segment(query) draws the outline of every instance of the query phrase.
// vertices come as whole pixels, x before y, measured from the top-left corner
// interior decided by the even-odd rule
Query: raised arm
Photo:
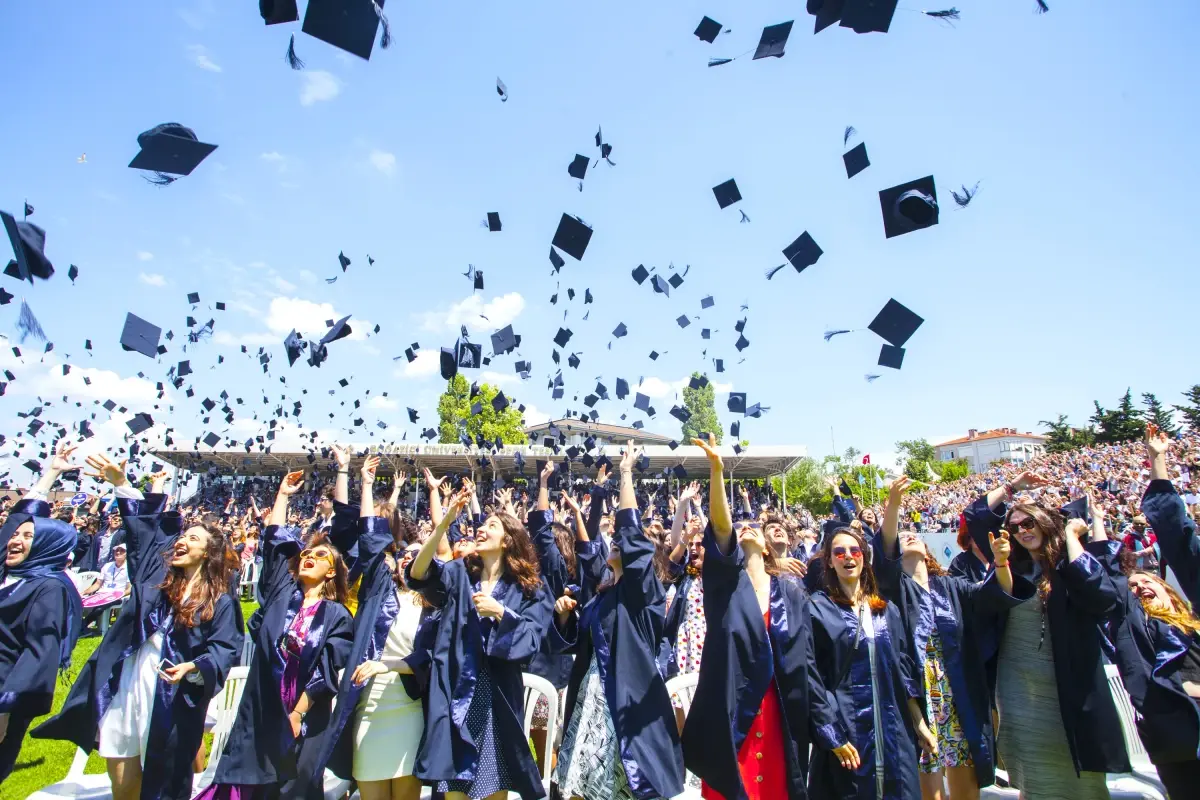
[[[911,485],[911,479],[906,476],[901,476],[892,482],[889,488],[889,495],[885,510],[882,531],[882,537],[885,553],[889,554],[894,553],[898,535],[898,525],[904,494]]]
[[[441,524],[444,515],[441,503],[442,499],[440,490],[445,477],[435,480],[429,468],[423,470],[428,492],[428,500],[432,524],[436,527]]]
[[[733,537],[732,521],[723,479],[723,460],[717,449],[715,438],[712,434],[708,434],[708,440],[693,439],[693,443],[704,451],[710,462],[709,513],[712,529],[721,553],[729,553]]]
[[[349,504],[349,469],[352,453],[350,447],[334,444],[331,449],[337,464],[337,473],[335,481],[334,501],[344,504]]]
[[[548,483],[549,479],[553,474],[555,470],[555,463],[548,460],[539,473],[539,481],[536,505],[536,510],[541,511],[547,511],[550,509]]]
[[[628,440],[620,465],[619,510],[632,510],[636,512],[637,508],[636,494],[633,485],[632,470],[637,457],[634,454],[634,445],[633,440]]]
[[[79,467],[71,463],[71,457],[78,447],[64,438],[56,442],[54,456],[49,467],[42,474],[32,489],[24,496],[23,500],[47,500],[50,492],[60,476],[64,473],[78,470]]]
[[[1148,455],[1151,461],[1151,481],[1141,501],[1141,509],[1155,533],[1164,561],[1175,574],[1185,595],[1192,604],[1200,603],[1200,543],[1195,522],[1189,517],[1184,502],[1167,476],[1166,455],[1170,445],[1169,439],[1153,425],[1147,425],[1146,442]],[[1198,477],[1193,473],[1194,482]]]
[[[418,552],[409,569],[411,577],[417,580],[424,579],[452,520],[470,503],[471,489],[463,487],[451,500],[450,506],[447,512]]]
[[[1012,482],[1000,486],[990,491],[986,496],[989,509],[994,511],[1007,502],[1012,500],[1016,493],[1025,490],[1045,486],[1049,481],[1038,473],[1031,471],[1025,471],[1020,474]]]
[[[273,506],[268,524],[282,527],[287,524],[288,507],[291,496],[298,492],[303,483],[304,475],[301,471],[288,473],[282,480]]]
[[[589,542],[589,537],[586,528],[586,526],[579,503],[575,499],[569,492],[564,492],[562,496],[565,502],[572,511],[576,541],[583,542]]]
[[[699,495],[700,487],[698,482],[693,481],[682,491],[676,505],[668,545],[668,549],[673,552],[681,546],[683,528],[690,510],[692,501]]]
[[[360,505],[360,518],[375,516],[373,489],[375,474],[381,459],[377,456],[368,456],[364,461],[361,470],[362,483]]]

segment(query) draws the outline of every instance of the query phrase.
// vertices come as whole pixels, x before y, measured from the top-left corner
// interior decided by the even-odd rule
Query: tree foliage
[[[1064,452],[1093,444],[1095,440],[1095,431],[1090,427],[1079,429],[1072,427],[1068,421],[1066,415],[1059,414],[1056,421],[1043,420],[1038,423],[1048,429],[1046,448],[1049,453]]]
[[[900,458],[900,463],[905,475],[915,480],[928,481],[932,477],[937,477],[940,473],[940,466],[937,461],[935,448],[925,439],[899,440],[895,445]]]
[[[463,375],[457,373],[448,383],[438,402],[439,426],[439,443],[457,443],[461,441],[461,433],[466,432],[474,442],[480,434],[488,442],[494,442],[498,436],[504,444],[523,444],[527,442],[522,414],[512,405],[497,413],[491,403],[499,392],[498,388],[487,384],[479,384],[477,396],[471,398],[469,383]],[[472,415],[472,406],[479,403],[479,413]]]
[[[1182,415],[1188,426],[1193,432],[1200,432],[1200,384],[1191,386],[1184,394],[1188,404],[1181,406],[1177,405],[1173,407]]]
[[[811,457],[804,457],[786,475],[786,491],[785,502],[789,508],[800,505],[816,515],[822,515],[830,513],[832,506],[832,492],[826,476],[819,463]],[[783,496],[783,482],[777,477],[771,479],[772,488],[777,496]]]
[[[1146,407],[1145,420],[1156,425],[1160,430],[1170,436],[1175,436],[1179,431],[1172,414],[1158,399],[1154,393],[1142,393],[1143,403]]]
[[[1133,403],[1131,390],[1127,389],[1115,409],[1107,410],[1100,406],[1098,402],[1094,402],[1095,412],[1089,421],[1095,426],[1095,442],[1102,444],[1113,444],[1139,440],[1144,436],[1145,425],[1143,412],[1136,408]]]
[[[938,480],[945,482],[952,481],[967,477],[970,473],[970,466],[966,459],[961,458],[938,463]]]
[[[683,406],[691,415],[687,422],[682,423],[682,441],[688,445],[693,438],[705,438],[708,433],[712,433],[719,445],[722,440],[722,427],[715,408],[715,394],[713,384],[708,381],[702,388],[694,389],[689,386],[683,387]],[[701,373],[693,371],[692,378],[702,377]]]

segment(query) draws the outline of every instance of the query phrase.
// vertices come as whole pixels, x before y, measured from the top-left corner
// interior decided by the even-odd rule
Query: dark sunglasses
[[[754,522],[736,522],[733,527],[737,532],[748,528],[757,530],[761,528],[761,524]]]
[[[1009,523],[1006,527],[1009,533],[1015,534],[1019,531],[1030,531],[1036,528],[1038,524],[1035,519],[1031,517],[1027,517],[1018,523]]]
[[[845,546],[832,547],[832,553],[833,557],[839,560],[844,560],[849,556],[857,559],[862,557],[862,548],[858,546],[843,547]]]

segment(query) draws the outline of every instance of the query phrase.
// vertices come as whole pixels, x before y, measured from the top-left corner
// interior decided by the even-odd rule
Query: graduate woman
[[[682,735],[686,767],[703,780],[701,794],[707,800],[768,800],[806,797],[807,759],[813,731],[828,752],[846,743],[845,733],[819,685],[813,691],[811,637],[805,626],[806,592],[801,582],[781,578],[761,527],[748,521],[732,523],[723,480],[723,462],[710,433],[708,441],[694,440],[706,453],[710,462],[710,523],[705,533],[703,565],[704,606],[708,632],[696,692]]]
[[[674,711],[656,662],[665,613],[665,590],[654,566],[655,544],[644,534],[638,516],[632,474],[635,458],[633,442],[628,441],[620,463],[619,509],[616,515],[616,529],[607,563],[612,575],[581,609],[571,597],[560,598],[555,605],[555,627],[551,635],[557,649],[576,654],[567,696],[566,727],[556,767],[557,784],[563,797],[587,800],[649,800],[673,797],[683,792],[683,765]],[[593,493],[593,514],[600,499]]]
[[[339,551],[318,536],[305,548],[299,528],[286,527],[289,498],[302,488],[304,473],[292,472],[281,481],[270,519],[262,535],[263,563],[258,585],[263,611],[254,630],[254,655],[235,721],[217,767],[213,783],[198,795],[198,800],[263,800],[274,797],[319,800],[323,797],[322,774],[313,768],[327,733],[338,677],[351,647],[352,618],[343,604],[346,596],[346,572]]]
[[[58,671],[67,667],[81,627],[82,605],[77,591],[64,571],[67,559],[76,546],[76,529],[68,523],[49,518],[48,493],[61,473],[72,470],[69,458],[75,448],[64,439],[58,443],[52,463],[29,493],[11,509],[0,542],[5,557],[0,572],[0,785],[11,773],[31,719],[50,712]]]
[[[132,591],[117,619],[78,676],[60,712],[33,731],[34,737],[68,740],[88,752],[97,747],[106,760],[114,800],[184,800],[191,796],[194,756],[201,746],[207,707],[237,657],[241,640],[229,587],[233,569],[224,536],[214,528],[199,524],[182,531],[178,512],[163,513],[166,497],[155,492],[166,475],[155,476],[151,495],[145,497],[129,485],[123,467],[98,454],[86,458],[94,476],[115,486],[128,545],[127,561]]]
[[[538,651],[551,621],[553,602],[539,573],[536,551],[524,526],[508,513],[493,513],[476,529],[474,553],[465,559],[443,562],[433,558],[452,523],[470,502],[474,491],[468,485],[453,496],[450,507],[408,568],[408,583],[442,611],[433,644],[424,736],[413,773],[446,794],[447,800],[505,798],[513,790],[526,800],[544,797],[545,791],[523,730],[524,693],[521,667]]]
[[[811,630],[814,662],[818,677],[812,691],[823,691],[849,741],[833,749],[819,736],[812,747],[808,796],[815,798],[857,798],[861,800],[912,800],[922,794],[917,771],[919,737],[922,752],[935,755],[937,746],[918,701],[922,693],[914,678],[908,637],[897,607],[880,597],[870,559],[871,548],[858,531],[842,526],[825,539],[821,548],[825,588],[812,595],[806,610]]]

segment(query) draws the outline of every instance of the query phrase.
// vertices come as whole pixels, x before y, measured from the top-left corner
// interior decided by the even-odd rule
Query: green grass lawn
[[[65,777],[74,757],[76,748],[72,743],[54,740],[32,739],[27,735],[13,773],[0,787],[0,800],[22,800],[37,790],[61,780]],[[101,641],[97,635],[79,639],[72,658],[73,674],[83,666]],[[71,685],[59,679],[56,689],[52,713],[58,712],[66,698]],[[87,773],[104,773],[106,763],[93,750],[87,765]],[[248,619],[257,607],[252,601],[242,603],[244,618]],[[30,725],[31,730],[45,718],[39,718]]]

